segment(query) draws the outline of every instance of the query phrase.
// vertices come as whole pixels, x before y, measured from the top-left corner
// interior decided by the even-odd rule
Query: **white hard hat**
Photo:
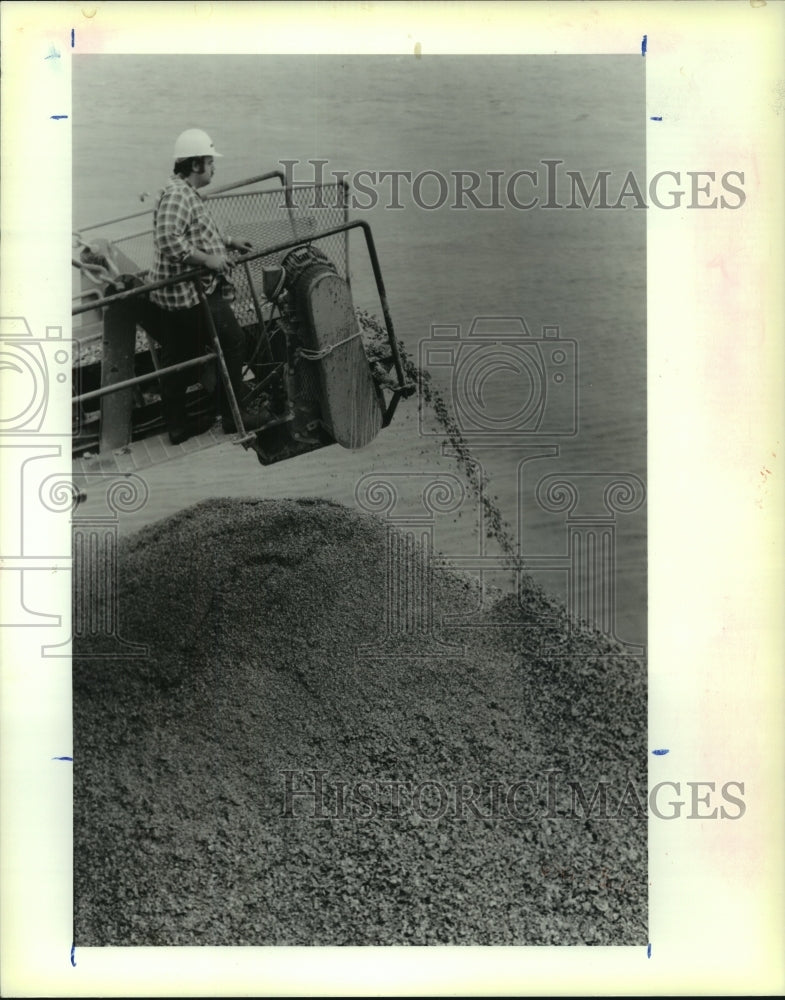
[[[200,129],[188,129],[179,135],[175,143],[174,152],[174,159],[178,160],[193,157],[208,156],[219,157],[223,156],[216,151],[208,134]]]

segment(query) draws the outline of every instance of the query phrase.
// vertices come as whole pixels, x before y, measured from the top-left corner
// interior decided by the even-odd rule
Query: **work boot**
[[[192,436],[191,432],[186,424],[178,424],[169,426],[168,434],[169,440],[172,445],[179,445]]]
[[[174,425],[169,428],[169,440],[174,445],[180,444],[194,436],[202,434],[208,431],[215,424],[215,415],[211,413],[205,413],[192,418],[187,419],[178,424]]]
[[[191,436],[187,429],[188,425],[185,403],[185,392],[175,392],[167,388],[162,391],[161,399],[162,407],[162,414],[168,430],[170,442],[175,445],[180,443]]]

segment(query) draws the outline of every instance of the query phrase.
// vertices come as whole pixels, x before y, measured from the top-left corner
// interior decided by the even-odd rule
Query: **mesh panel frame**
[[[305,185],[287,189],[280,188],[263,191],[230,192],[206,197],[211,213],[223,233],[239,240],[249,240],[257,250],[292,240],[312,241],[316,233],[348,222],[347,203],[343,183],[321,185]],[[150,271],[154,261],[153,229],[112,240],[113,244],[136,264],[140,271]],[[237,290],[237,295],[233,308],[241,324],[246,325],[256,321],[256,313],[245,267],[233,268],[231,276]],[[348,282],[348,233],[340,233],[314,241],[330,259],[341,276]],[[278,265],[288,251],[260,257],[248,264],[256,298],[262,301],[262,268]]]

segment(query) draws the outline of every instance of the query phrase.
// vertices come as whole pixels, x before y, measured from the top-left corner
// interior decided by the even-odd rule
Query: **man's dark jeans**
[[[184,310],[166,310],[157,307],[148,301],[144,303],[139,322],[160,345],[162,366],[169,366],[200,355],[213,349],[207,321],[202,304]],[[222,298],[219,290],[208,296],[207,300],[223,353],[230,380],[238,401],[242,405],[242,372],[245,349],[245,337],[230,304]],[[186,421],[185,404],[186,390],[195,379],[194,368],[161,377],[162,403],[165,418],[169,429],[184,426]],[[216,365],[215,378],[218,409],[222,417],[229,417],[231,412],[220,374]]]

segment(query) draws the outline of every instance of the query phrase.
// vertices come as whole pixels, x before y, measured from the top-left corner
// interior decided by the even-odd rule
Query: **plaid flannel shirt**
[[[194,265],[187,265],[183,262],[195,249],[208,254],[225,253],[225,240],[202,198],[183,178],[174,177],[162,193],[155,209],[153,222],[155,255],[150,277],[151,282],[164,280],[193,269]],[[151,300],[164,309],[173,310],[186,309],[198,304],[198,297],[191,281],[165,287],[150,293]],[[209,294],[216,288],[217,278],[202,278],[205,293]]]

